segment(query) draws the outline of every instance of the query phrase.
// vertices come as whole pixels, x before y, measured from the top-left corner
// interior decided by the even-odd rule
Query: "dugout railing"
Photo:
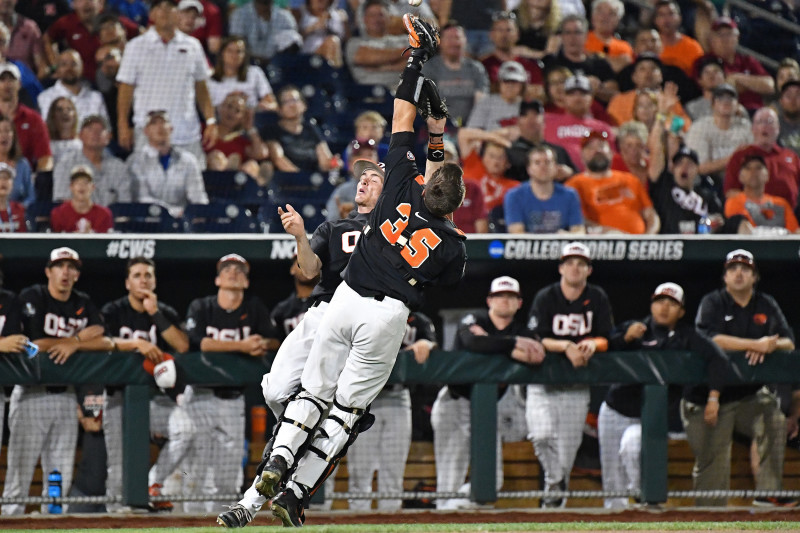
[[[555,355],[546,358],[541,366],[528,366],[503,358],[463,352],[435,351],[426,363],[418,365],[409,351],[400,353],[389,383],[423,384],[450,383],[474,383],[471,406],[472,428],[496,428],[497,384],[584,384],[641,383],[645,385],[642,410],[641,501],[654,504],[667,501],[667,385],[672,384],[688,384],[704,382],[706,378],[705,360],[689,352],[611,352],[592,358],[588,367],[573,369],[566,358]],[[134,353],[76,353],[63,365],[56,365],[43,354],[29,360],[24,354],[10,354],[0,357],[0,386],[23,385],[73,385],[101,383],[124,386],[123,484],[123,503],[134,507],[148,504],[147,474],[149,466],[149,408],[150,388],[154,386],[152,378],[142,367],[142,356]],[[219,386],[257,384],[268,369],[273,356],[254,358],[237,354],[215,353],[189,353],[176,355],[178,370],[187,383]],[[800,374],[800,352],[776,352],[768,356],[763,364],[751,367],[740,352],[731,354],[725,382],[729,384],[777,383],[796,383]],[[495,431],[471,431],[471,499],[479,503],[494,502],[498,496],[495,487]],[[38,503],[41,499],[30,497],[28,503]]]

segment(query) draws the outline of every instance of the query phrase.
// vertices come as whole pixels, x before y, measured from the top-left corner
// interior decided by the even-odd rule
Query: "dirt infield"
[[[729,509],[723,510],[633,510],[611,513],[600,510],[577,510],[573,512],[549,512],[534,510],[493,510],[440,512],[428,511],[405,511],[394,513],[362,513],[354,514],[345,511],[323,512],[309,512],[306,525],[345,524],[498,523],[521,523],[530,522],[545,523],[568,522],[687,522],[695,521],[712,522],[725,522],[800,521],[800,509],[774,510]],[[82,529],[105,528],[205,527],[216,525],[215,516],[179,516],[144,514],[118,515],[83,515],[56,517],[50,516],[15,518],[0,518],[0,529]],[[273,523],[271,513],[262,511],[251,525],[265,526]]]

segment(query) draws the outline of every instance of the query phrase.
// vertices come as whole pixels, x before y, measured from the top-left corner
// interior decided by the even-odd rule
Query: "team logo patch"
[[[415,157],[411,151],[407,151],[407,152],[406,156],[408,160],[413,161],[415,160]]]
[[[753,316],[753,322],[758,325],[763,325],[767,323],[767,315],[762,313],[758,313]]]
[[[35,315],[36,314],[36,310],[32,303],[28,302],[27,302],[23,311],[25,315],[30,317]]]
[[[469,314],[462,319],[462,324],[465,325],[472,325],[476,323],[476,319],[474,315],[473,314]]]
[[[195,319],[191,318],[187,318],[185,326],[187,330],[191,330],[195,328],[196,327],[196,323]]]
[[[538,325],[538,321],[536,316],[531,316],[529,320],[527,325],[528,329],[533,330],[535,330]]]

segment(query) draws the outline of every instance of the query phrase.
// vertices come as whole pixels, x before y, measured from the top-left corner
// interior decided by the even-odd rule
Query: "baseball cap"
[[[579,90],[588,93],[592,92],[591,88],[591,84],[588,77],[581,75],[575,75],[565,80],[565,92],[569,92],[573,90]]]
[[[790,79],[792,80],[788,80],[781,86],[780,91],[781,96],[788,88],[793,87],[800,87],[800,79]]]
[[[58,262],[63,261],[73,261],[79,269],[81,267],[82,263],[77,252],[69,247],[62,247],[51,250],[50,257],[47,267],[49,267]]]
[[[731,17],[723,16],[719,17],[712,22],[711,29],[712,31],[716,31],[722,28],[739,29],[736,23]]]
[[[684,145],[672,156],[672,162],[673,164],[677,163],[680,159],[685,157],[691,159],[695,164],[699,165],[699,157],[696,151],[692,149],[685,145]]]
[[[70,176],[70,181],[71,181],[80,177],[86,177],[93,181],[93,172],[91,168],[85,165],[76,165],[71,169]]]
[[[529,101],[524,101],[520,103],[519,116],[525,115],[529,111],[534,111],[541,115],[545,113],[544,105],[539,99],[534,99]]]
[[[218,274],[222,270],[223,266],[228,263],[236,263],[242,265],[246,274],[249,274],[250,268],[249,262],[241,256],[235,253],[231,253],[226,255],[219,259],[216,266]]]
[[[744,249],[737,249],[732,251],[727,254],[724,266],[726,268],[733,264],[739,263],[744,264],[751,267],[751,268],[755,269],[755,264],[754,257],[751,252]]]
[[[203,14],[203,6],[199,0],[180,0],[177,7],[179,11],[183,11],[188,9],[193,8],[197,10],[199,14]]]
[[[4,162],[0,162],[0,172],[6,172],[10,174],[12,179],[16,176],[16,171],[14,167]]]
[[[498,79],[502,81],[512,81],[524,83],[528,83],[528,75],[523,66],[523,65],[516,61],[506,61],[501,64],[498,73]]]
[[[716,65],[720,68],[724,70],[724,62],[720,57],[712,55],[706,55],[697,60],[697,62],[694,68],[694,72],[695,78],[699,79],[700,76],[705,68],[710,65]]]
[[[717,98],[723,95],[731,95],[734,99],[738,99],[738,93],[736,89],[731,85],[727,83],[722,83],[714,88],[712,92],[712,100]]]
[[[634,66],[644,61],[651,61],[655,63],[660,67],[662,66],[662,62],[659,57],[659,56],[651,52],[644,52],[638,55],[635,59],[633,63]]]
[[[167,3],[172,4],[170,5],[175,6],[179,3],[178,2],[177,0],[152,0],[150,3],[150,7],[151,9],[155,8],[161,4],[166,2]]]
[[[591,254],[589,249],[585,244],[578,242],[574,242],[566,244],[562,247],[562,251],[560,259],[562,262],[571,257],[576,257],[584,259],[587,263],[591,263]]]
[[[521,294],[519,282],[514,278],[507,276],[501,276],[492,281],[490,288],[489,296],[501,293],[512,293],[518,296]]]
[[[598,139],[606,141],[610,140],[607,131],[596,130],[592,130],[585,133],[581,140],[581,148],[585,147],[591,140]]]
[[[167,122],[171,122],[169,116],[168,112],[162,109],[160,110],[152,110],[148,112],[146,117],[145,126],[150,124],[157,119],[162,119]]]
[[[353,173],[354,177],[359,178],[365,171],[369,170],[373,170],[379,173],[382,178],[385,178],[385,172],[383,163],[377,163],[373,161],[365,159],[359,159],[354,162],[353,168]]]
[[[15,64],[8,62],[0,64],[0,76],[4,73],[11,73],[16,80],[20,80],[21,76],[19,68]]]
[[[672,299],[679,303],[682,307],[684,304],[684,290],[680,285],[671,282],[667,282],[659,285],[655,290],[652,296],[652,300],[663,297],[667,297]]]

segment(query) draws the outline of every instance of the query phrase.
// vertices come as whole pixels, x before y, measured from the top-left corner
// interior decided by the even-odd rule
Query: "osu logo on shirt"
[[[251,332],[251,328],[248,326],[244,326],[241,328],[216,328],[212,326],[206,326],[206,336],[221,341],[240,341],[250,336]]]
[[[67,318],[51,313],[47,313],[44,318],[44,333],[52,337],[56,337],[65,338],[74,336],[88,325],[88,318],[75,318],[71,317]]]
[[[125,326],[121,326],[119,332],[119,336],[124,339],[140,339],[145,340],[153,344],[157,344],[157,333],[155,324],[153,324],[149,331],[137,330],[133,330],[132,328]]]
[[[571,336],[576,337],[590,334],[592,330],[593,315],[593,311],[587,311],[585,315],[577,313],[563,314],[557,314],[553,316],[552,329],[554,334],[561,336]]]

